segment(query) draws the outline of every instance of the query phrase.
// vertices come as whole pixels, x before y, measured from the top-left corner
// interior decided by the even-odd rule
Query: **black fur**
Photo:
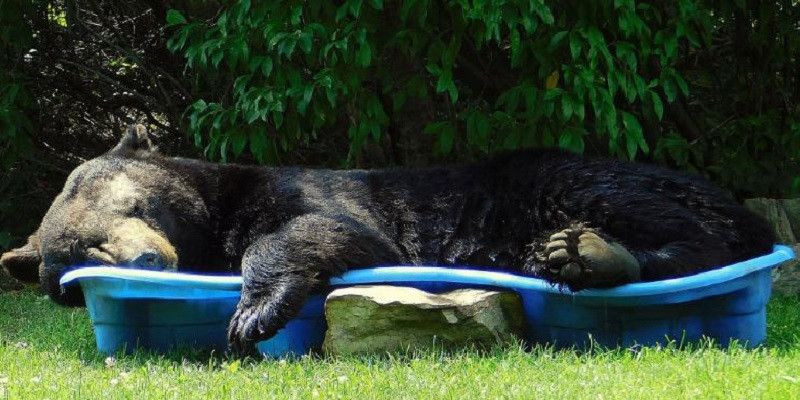
[[[412,170],[340,171],[291,168],[262,168],[227,165],[192,164],[190,169],[182,162],[163,158],[165,167],[205,176],[205,184],[219,180],[216,198],[203,199],[215,209],[217,237],[209,241],[220,244],[230,266],[241,265],[245,283],[242,300],[230,325],[230,341],[242,349],[254,341],[270,337],[295,314],[309,293],[322,287],[328,279],[350,268],[390,264],[429,264],[501,267],[528,274],[537,274],[575,289],[625,282],[561,281],[535,260],[534,253],[545,245],[552,233],[578,225],[626,248],[640,264],[642,281],[684,276],[768,252],[774,240],[770,227],[704,179],[646,165],[604,160],[589,160],[558,150],[539,150],[506,154],[478,164]]]
[[[122,172],[141,187],[132,191],[148,205],[142,217],[157,234],[170,240],[184,269],[220,272],[240,269],[244,279],[242,299],[230,324],[229,339],[235,349],[248,350],[255,341],[269,338],[298,312],[308,295],[323,288],[329,278],[352,268],[392,264],[433,264],[503,268],[529,275],[537,275],[573,289],[616,285],[637,280],[652,280],[683,276],[769,252],[774,239],[771,227],[702,178],[647,165],[584,158],[559,150],[534,150],[503,154],[480,163],[423,169],[337,170],[257,167],[213,164],[192,160],[163,157],[149,150],[149,142],[138,140],[136,150],[124,145],[76,170],[40,228],[43,284],[57,300],[59,296],[52,284],[75,252],[65,246],[85,240],[64,224],[77,212],[106,212],[100,222],[113,219],[114,210],[96,210],[85,195],[79,209],[69,204],[73,195],[89,188],[83,176],[92,176],[95,187]],[[105,224],[80,230],[102,240]],[[8,265],[22,259],[22,251],[4,256]]]

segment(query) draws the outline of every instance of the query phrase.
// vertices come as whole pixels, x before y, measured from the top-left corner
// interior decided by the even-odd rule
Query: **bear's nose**
[[[146,267],[164,267],[166,264],[164,258],[157,252],[152,250],[144,251],[134,258],[130,263],[135,266]]]

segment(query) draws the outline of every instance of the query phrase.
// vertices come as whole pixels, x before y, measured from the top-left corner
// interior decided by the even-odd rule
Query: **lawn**
[[[760,349],[748,350],[737,347],[719,349],[710,344],[696,346],[692,349],[660,348],[601,350],[586,352],[540,349],[525,351],[513,346],[495,349],[487,353],[469,350],[454,353],[430,352],[374,357],[308,357],[287,361],[234,360],[212,355],[179,353],[162,356],[140,353],[109,359],[96,352],[89,320],[85,310],[59,308],[33,290],[0,293],[0,398],[67,398],[138,399],[237,398],[260,399],[283,398],[510,398],[600,398],[604,399],[667,398],[800,398],[800,298],[775,298],[769,305],[769,341]]]

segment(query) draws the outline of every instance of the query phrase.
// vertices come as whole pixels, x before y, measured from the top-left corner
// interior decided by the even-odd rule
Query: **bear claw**
[[[255,349],[255,343],[258,339],[258,320],[259,316],[256,310],[251,307],[242,308],[238,307],[230,322],[228,333],[228,340],[232,351],[237,354],[247,354],[252,353]]]

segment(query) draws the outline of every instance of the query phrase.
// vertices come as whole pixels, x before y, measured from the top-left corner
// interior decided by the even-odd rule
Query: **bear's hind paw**
[[[550,281],[558,284],[562,284],[574,291],[586,288],[612,286],[640,280],[640,267],[638,261],[620,244],[604,240],[593,230],[586,228],[577,229],[566,229],[551,235],[540,251],[536,253],[536,260],[539,265],[537,269],[537,274]]]

